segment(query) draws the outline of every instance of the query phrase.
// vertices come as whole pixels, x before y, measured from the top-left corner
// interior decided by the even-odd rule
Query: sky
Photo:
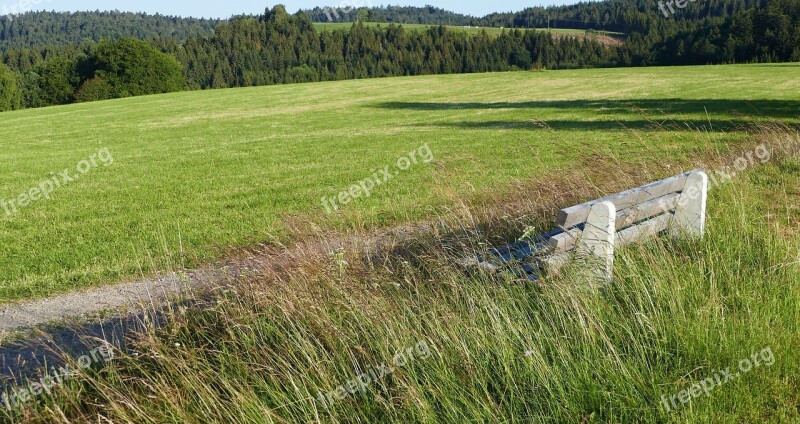
[[[312,8],[316,6],[346,7],[351,6],[379,6],[387,4],[396,5],[424,6],[428,4],[445,9],[474,16],[483,16],[492,12],[518,11],[527,7],[574,3],[578,0],[496,0],[492,1],[462,0],[388,0],[287,0],[283,1],[245,0],[204,1],[192,0],[23,0],[0,0],[0,8],[4,5],[9,9],[18,8],[20,4],[32,4],[31,10],[81,11],[90,10],[115,10],[154,13],[169,15],[215,18],[227,18],[236,14],[254,14],[263,13],[266,7],[279,3],[284,4],[289,12],[293,13],[300,9]]]

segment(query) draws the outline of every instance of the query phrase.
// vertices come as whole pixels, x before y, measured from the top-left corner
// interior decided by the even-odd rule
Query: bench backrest
[[[610,203],[615,214],[615,246],[621,246],[635,241],[641,238],[661,233],[673,227],[675,232],[688,232],[695,235],[702,235],[705,224],[706,193],[708,186],[708,178],[702,169],[698,169],[626,191],[561,210],[556,221],[563,232],[550,238],[548,244],[552,253],[557,254],[575,249],[584,232],[592,209],[601,204]]]

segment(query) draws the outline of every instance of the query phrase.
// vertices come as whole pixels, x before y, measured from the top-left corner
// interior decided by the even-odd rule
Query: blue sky
[[[282,3],[292,13],[300,9],[311,8],[315,6],[339,6],[342,0],[288,0],[281,2],[275,1],[241,0],[208,1],[186,0],[118,0],[114,1],[102,0],[30,0],[34,5],[33,10],[51,10],[66,11],[89,10],[106,10],[139,11],[171,15],[205,17],[228,17],[234,14],[245,13],[249,14],[262,13],[267,6]],[[423,6],[429,4],[442,8],[472,15],[481,16],[496,11],[516,11],[532,6],[575,3],[577,0],[499,0],[493,1],[461,0],[391,0],[344,0],[346,5],[368,5],[370,1],[376,6],[387,4]],[[15,5],[19,4],[20,0],[0,0],[0,4]]]

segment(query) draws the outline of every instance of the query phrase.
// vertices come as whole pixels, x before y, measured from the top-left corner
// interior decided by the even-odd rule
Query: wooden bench
[[[473,266],[496,272],[509,270],[521,277],[535,280],[548,271],[556,270],[577,259],[601,279],[610,280],[613,274],[614,249],[667,232],[672,237],[702,238],[705,228],[707,197],[709,179],[704,170],[698,169],[623,192],[561,210],[557,219],[558,228],[536,236],[530,241],[521,241],[460,262],[464,265]]]

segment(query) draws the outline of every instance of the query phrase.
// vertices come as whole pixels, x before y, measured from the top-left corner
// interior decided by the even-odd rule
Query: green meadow
[[[580,159],[589,151],[635,164],[678,164],[696,155],[725,149],[745,139],[757,122],[800,123],[800,64],[732,66],[612,69],[434,76],[348,81],[181,93],[0,113],[3,132],[0,158],[0,200],[27,204],[10,213],[0,210],[0,302],[18,301],[205,263],[260,243],[292,243],[297,229],[287,223],[305,222],[309,231],[378,228],[431,218],[431,211],[454,204],[453,192],[465,201],[476,201],[503,193],[511,194],[517,182],[587,165]],[[336,195],[424,145],[429,147],[434,160],[417,164],[332,214],[327,214],[320,199]],[[97,166],[38,201],[19,202],[66,169],[74,174],[94,157]],[[103,148],[113,160],[108,167],[101,163]]]

